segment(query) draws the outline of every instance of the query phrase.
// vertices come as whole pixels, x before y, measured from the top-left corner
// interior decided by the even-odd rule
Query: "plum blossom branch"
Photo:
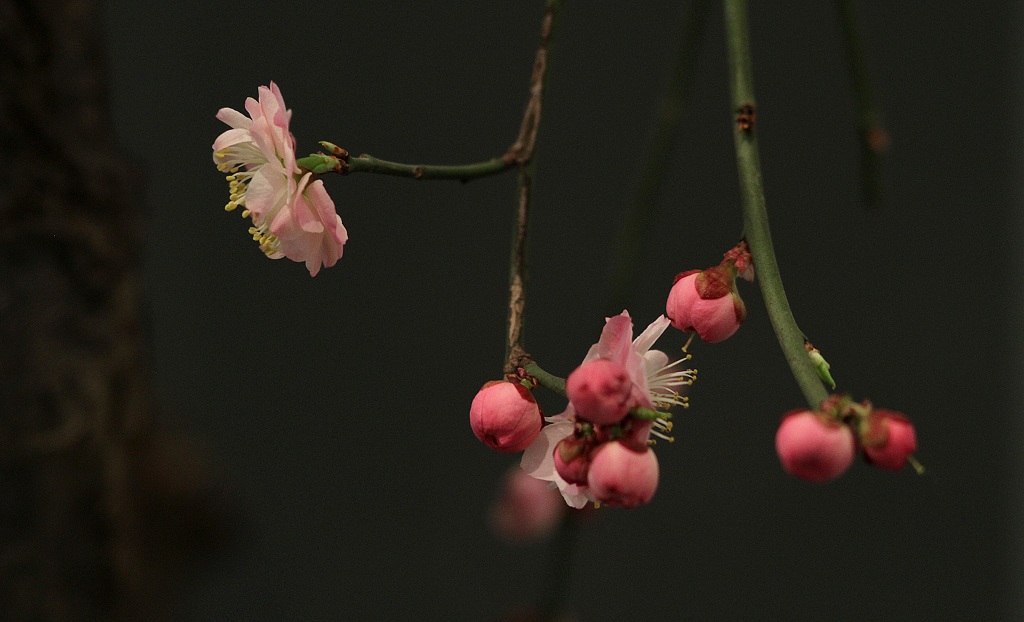
[[[513,164],[500,157],[477,163],[460,165],[441,165],[405,164],[378,159],[367,154],[356,157],[350,157],[347,162],[348,166],[347,173],[365,172],[427,180],[437,180],[446,179],[466,182],[478,178],[501,173],[511,169]]]
[[[551,52],[551,45],[556,19],[565,0],[548,0],[541,30],[541,40],[536,53],[530,84],[530,94],[517,138],[502,156],[475,163],[455,165],[408,164],[385,160],[366,154],[351,156],[344,150],[329,142],[320,143],[328,150],[329,154],[311,154],[306,161],[307,168],[313,169],[312,163],[325,157],[334,159],[335,164],[314,172],[363,173],[372,173],[411,178],[421,180],[454,180],[465,182],[482,177],[499,174],[515,168],[520,168],[520,204],[529,202],[529,179],[524,184],[523,171],[531,164],[540,126],[543,95]]]
[[[507,330],[505,373],[515,372],[515,352],[522,344],[526,297],[525,290],[527,265],[526,260],[526,249],[530,210],[532,202],[532,187],[535,168],[534,154],[542,115],[543,97],[549,74],[548,70],[551,62],[553,38],[559,15],[565,0],[547,0],[541,28],[540,42],[537,50],[529,87],[530,94],[517,140],[502,158],[519,166],[519,179],[512,247],[510,257],[508,332]]]
[[[741,191],[744,231],[758,274],[758,280],[769,317],[792,372],[810,408],[815,411],[828,395],[805,347],[805,337],[797,325],[783,287],[769,229],[756,136],[756,110],[750,49],[746,0],[723,0],[732,103],[736,116],[734,140]]]

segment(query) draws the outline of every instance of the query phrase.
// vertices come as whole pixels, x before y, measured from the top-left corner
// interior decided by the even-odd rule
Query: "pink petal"
[[[277,151],[272,129],[266,120],[259,116],[254,122],[250,130],[253,141],[262,154],[263,153],[267,160],[280,160],[279,155]]]
[[[247,129],[252,125],[252,120],[240,112],[230,108],[224,108],[220,109],[215,117],[235,129]]]
[[[245,102],[245,108],[249,115],[253,121],[263,117],[263,113],[258,101],[252,97],[248,97]]]
[[[268,218],[275,219],[278,215],[276,210],[287,202],[288,184],[288,179],[284,176],[273,171],[271,165],[264,165],[257,170],[249,183],[245,196],[246,209],[250,210],[253,214],[253,222],[260,226]]]
[[[296,192],[295,207],[293,211],[293,217],[298,228],[305,232],[317,234],[321,233],[325,230],[323,216],[317,206],[312,203],[306,195],[307,187],[313,173],[306,173],[299,182]],[[316,180],[322,190],[322,181]],[[318,193],[317,200],[322,200]],[[322,192],[326,196],[326,191]],[[330,201],[329,196],[326,201]]]
[[[235,128],[226,131],[219,135],[213,144],[212,148],[215,152],[228,147],[241,143],[253,141],[249,129]]]
[[[619,315],[607,319],[598,342],[589,351],[583,362],[598,358],[611,360],[626,366],[628,355],[631,351],[632,329],[632,322],[627,311]]]

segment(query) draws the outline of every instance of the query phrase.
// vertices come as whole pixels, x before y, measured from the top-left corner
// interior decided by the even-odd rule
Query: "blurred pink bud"
[[[910,456],[917,448],[915,428],[903,413],[882,409],[873,409],[866,419],[866,423],[862,430],[861,438],[864,454],[868,463],[880,468],[894,470],[901,470]]]
[[[497,535],[507,540],[520,542],[543,539],[552,532],[566,511],[566,505],[557,490],[550,488],[547,482],[531,477],[517,467],[510,470],[504,480],[500,494],[491,509],[490,518],[491,527]]]
[[[624,366],[608,359],[594,359],[579,366],[568,376],[566,384],[566,393],[575,410],[577,418],[601,425],[613,424],[623,420],[632,405],[631,396],[634,384]]]
[[[744,303],[735,290],[733,273],[726,268],[717,267],[698,272],[684,273],[675,283],[670,291],[666,304],[666,314],[677,329],[688,331],[696,331],[705,342],[716,343],[724,340],[735,333],[746,316]]]
[[[651,500],[657,488],[659,476],[658,462],[654,452],[646,448],[641,452],[634,451],[618,441],[613,441],[599,446],[592,455],[588,476],[589,491],[595,500],[604,504],[629,508],[644,504]]]
[[[470,411],[470,424],[477,438],[492,448],[505,453],[513,453],[526,449],[539,434],[543,422],[540,410],[532,394],[522,384],[502,380],[487,382],[474,397]]]
[[[855,453],[855,443],[852,431],[845,425],[836,420],[805,410],[795,410],[785,415],[776,435],[775,443],[778,455],[784,469],[793,476],[812,482],[824,482],[834,479],[846,471],[852,463]]]

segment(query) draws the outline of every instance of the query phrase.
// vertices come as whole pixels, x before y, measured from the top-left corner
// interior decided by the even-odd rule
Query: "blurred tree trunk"
[[[168,555],[180,533],[155,530],[150,523],[168,523],[169,496],[188,497],[196,489],[174,489],[176,472],[194,473],[191,463],[175,470],[173,462],[188,452],[155,434],[148,361],[140,309],[140,190],[132,167],[116,148],[108,108],[105,60],[98,6],[95,0],[0,0],[0,620],[117,620],[160,619]],[[189,524],[171,522],[181,532]]]

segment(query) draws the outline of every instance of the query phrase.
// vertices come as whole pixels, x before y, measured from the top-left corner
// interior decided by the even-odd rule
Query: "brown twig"
[[[505,373],[513,373],[516,368],[513,351],[522,344],[526,296],[525,291],[527,266],[526,259],[526,249],[534,169],[534,154],[542,115],[543,99],[551,58],[553,34],[558,14],[564,0],[548,0],[542,23],[540,40],[536,54],[529,89],[530,95],[517,139],[504,155],[503,160],[510,164],[515,163],[519,168],[519,182],[517,196],[516,215],[510,261],[508,331],[506,345]]]

